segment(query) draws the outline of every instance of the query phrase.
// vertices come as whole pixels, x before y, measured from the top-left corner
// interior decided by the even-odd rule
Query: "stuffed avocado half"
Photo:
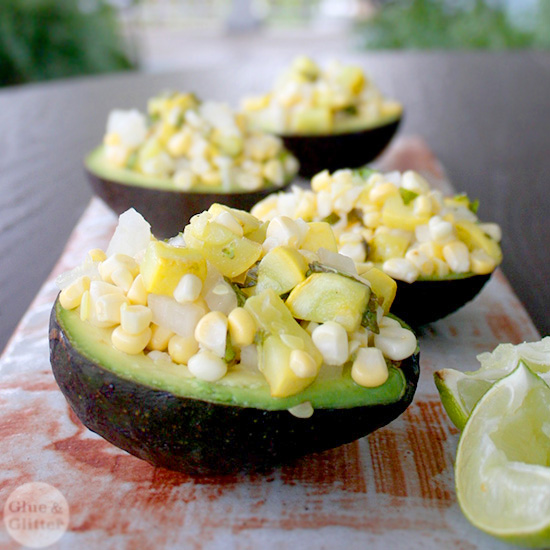
[[[247,209],[274,190],[284,188],[298,172],[298,162],[285,148],[280,138],[247,128],[245,118],[225,104],[211,101],[201,101],[192,93],[172,92],[152,97],[149,101],[146,115],[135,109],[129,110],[114,109],[109,115],[102,144],[85,157],[85,170],[93,190],[119,215],[132,206],[149,219],[157,237],[170,237],[177,233],[189,220],[192,215],[207,208],[215,201],[235,207]]]
[[[350,442],[390,422],[405,410],[413,398],[419,374],[417,340],[409,328],[388,313],[394,294],[393,281],[376,268],[360,278],[349,259],[315,244],[332,233],[328,224],[308,224],[279,217],[265,224],[245,212],[214,204],[208,211],[196,216],[179,236],[164,242],[152,237],[147,223],[133,210],[122,215],[108,250],[92,250],[83,264],[57,279],[61,291],[52,311],[50,329],[51,364],[57,383],[78,417],[88,427],[121,448],[153,464],[193,474],[223,473],[266,469],[290,459]]]
[[[502,261],[500,226],[494,223],[482,223],[477,216],[477,201],[471,201],[465,194],[446,197],[439,191],[431,188],[425,178],[414,171],[382,173],[367,169],[342,169],[331,174],[326,170],[315,175],[311,181],[311,191],[294,186],[290,191],[271,195],[260,202],[251,210],[254,215],[266,221],[283,213],[289,217],[329,223],[335,236],[333,245],[338,252],[354,261],[359,275],[376,267],[397,281],[397,293],[391,311],[414,326],[434,321],[451,313],[475,297]]]

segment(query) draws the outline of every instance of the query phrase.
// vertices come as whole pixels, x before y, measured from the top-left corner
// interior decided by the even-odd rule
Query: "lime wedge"
[[[550,387],[521,362],[514,371],[494,384],[478,402],[466,424],[460,438],[455,465],[455,478],[458,501],[467,519],[479,529],[508,542],[533,547],[550,547]]]
[[[440,395],[442,403],[453,424],[460,430],[462,430],[474,406],[490,387],[498,380],[509,374],[517,367],[518,363],[522,361],[532,370],[540,375],[546,382],[550,383],[550,337],[548,336],[537,342],[523,343],[518,345],[502,344],[496,347],[494,351],[481,354],[477,356],[481,366],[479,370],[471,372],[463,372],[453,369],[442,369],[434,373],[434,380]]]

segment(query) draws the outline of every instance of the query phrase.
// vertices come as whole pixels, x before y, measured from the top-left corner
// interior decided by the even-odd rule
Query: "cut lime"
[[[493,352],[480,354],[477,358],[480,362],[481,366],[479,370],[470,372],[463,372],[453,369],[442,369],[434,373],[434,379],[444,407],[451,420],[459,430],[463,429],[467,419],[475,405],[479,400],[496,381],[511,373],[517,366],[520,361],[524,362],[529,368],[540,375],[546,382],[550,383],[550,337],[545,337],[541,341],[516,345],[508,344],[500,344]]]
[[[478,528],[494,536],[512,543],[533,547],[550,547],[550,387],[521,362],[514,371],[494,384],[479,401],[473,410],[465,426],[458,445],[455,467],[456,490],[459,504],[468,520]]]

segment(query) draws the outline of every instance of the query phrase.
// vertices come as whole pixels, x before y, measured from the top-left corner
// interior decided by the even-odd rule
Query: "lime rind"
[[[550,541],[550,386],[521,361],[514,371],[497,382],[488,390],[475,406],[466,424],[459,441],[455,466],[455,479],[458,502],[465,516],[473,525],[489,534],[512,543],[532,547],[549,547]]]
[[[548,336],[539,341],[519,344],[520,345],[504,344],[498,345],[493,352],[482,353],[476,357],[482,366],[476,371],[461,372],[455,369],[442,369],[434,373],[434,380],[440,395],[442,403],[450,419],[458,429],[462,430],[474,406],[495,382],[508,375],[522,362],[549,384],[550,382],[550,337]]]

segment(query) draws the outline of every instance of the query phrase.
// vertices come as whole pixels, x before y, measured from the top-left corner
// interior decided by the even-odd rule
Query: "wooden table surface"
[[[550,210],[550,55],[545,53],[409,53],[350,54],[345,60],[359,61],[387,95],[398,98],[405,104],[406,118],[400,133],[422,135],[447,170],[454,187],[481,199],[480,216],[484,221],[496,221],[503,227],[504,272],[543,336],[550,333],[550,317],[545,313],[550,302],[550,224],[547,217]],[[0,350],[58,258],[71,231],[92,196],[82,170],[82,157],[101,140],[108,111],[115,107],[144,109],[147,98],[166,88],[193,90],[203,98],[226,99],[235,105],[242,94],[268,89],[276,71],[289,61],[288,51],[283,56],[243,47],[232,51],[225,63],[168,74],[130,74],[78,79],[0,90],[0,277]],[[325,57],[331,54],[326,51],[312,52],[304,50]]]

